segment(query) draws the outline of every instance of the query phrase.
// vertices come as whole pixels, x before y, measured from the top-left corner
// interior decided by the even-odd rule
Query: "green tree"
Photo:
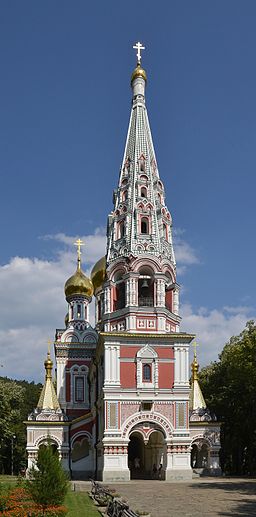
[[[221,430],[221,461],[223,470],[232,474],[256,474],[256,351],[256,327],[254,321],[249,321],[242,333],[238,336],[232,337],[224,347],[217,361],[202,369],[200,376],[200,383],[208,405],[222,423]]]
[[[37,404],[42,386],[41,384],[28,383],[27,381],[15,381],[8,378],[0,377],[0,473],[11,473],[12,445],[13,447],[13,460],[14,472],[18,473],[20,469],[26,465],[26,429],[23,422],[27,419],[28,415]]]
[[[58,456],[58,452],[53,450],[53,449],[49,442],[48,444],[39,448],[37,460],[35,466],[33,466],[29,473],[29,479],[27,483],[28,489],[33,499],[36,503],[41,505],[45,508],[50,505],[58,505],[63,503],[68,487],[68,482],[66,474],[62,467]]]

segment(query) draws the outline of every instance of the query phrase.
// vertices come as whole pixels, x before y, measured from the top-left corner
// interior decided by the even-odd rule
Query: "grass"
[[[100,515],[91,499],[90,498],[87,492],[74,492],[69,490],[64,501],[64,505],[68,508],[68,512],[67,517],[99,517]],[[17,476],[0,475],[0,487],[4,488],[11,487],[17,484]]]
[[[99,517],[99,513],[96,509],[94,504],[86,492],[73,492],[69,491],[65,499],[64,505],[68,507],[68,512],[67,517]]]

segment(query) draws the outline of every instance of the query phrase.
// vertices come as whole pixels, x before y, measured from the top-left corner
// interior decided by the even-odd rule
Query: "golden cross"
[[[81,247],[82,245],[83,247],[84,243],[79,237],[74,244],[75,245],[77,246],[77,251],[79,262],[81,258]]]
[[[195,339],[192,344],[192,345],[194,348],[194,356],[196,359],[197,355],[196,350],[199,345],[198,344]]]
[[[133,49],[137,50],[137,63],[140,64],[141,62],[141,50],[143,50],[146,48],[139,42],[137,42],[133,47]]]
[[[48,354],[50,357],[50,348],[52,343],[50,339],[48,339]]]

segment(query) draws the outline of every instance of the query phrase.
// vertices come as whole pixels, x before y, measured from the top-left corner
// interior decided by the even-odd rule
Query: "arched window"
[[[147,196],[147,188],[146,187],[142,187],[141,190],[141,197],[146,198]]]
[[[143,217],[141,220],[141,233],[144,234],[148,234],[149,232],[149,223],[148,218]]]
[[[125,190],[122,195],[122,201],[126,201],[128,197],[128,192],[129,191]]]
[[[168,242],[168,232],[166,223],[163,223],[163,236]]]
[[[151,374],[151,365],[146,363],[146,364],[143,365],[143,373],[142,378],[143,382],[151,382],[152,377]]]
[[[124,221],[121,221],[119,225],[119,238],[123,238],[125,234],[125,226]]]
[[[75,402],[84,402],[85,398],[85,380],[84,376],[76,376],[75,379]]]

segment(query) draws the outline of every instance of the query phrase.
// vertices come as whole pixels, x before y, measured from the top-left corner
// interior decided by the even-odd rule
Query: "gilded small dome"
[[[53,362],[50,357],[50,355],[48,352],[47,357],[44,363],[44,365],[46,370],[51,369],[52,369],[53,365]]]
[[[91,279],[95,290],[102,286],[103,283],[105,279],[106,273],[106,258],[105,256],[98,260],[97,262],[94,266],[91,273]]]
[[[134,80],[138,77],[142,77],[145,81],[146,83],[147,79],[147,76],[145,70],[142,68],[141,67],[139,63],[136,68],[134,70],[131,77],[131,84],[132,84]]]
[[[74,275],[73,275],[66,281],[64,291],[65,289],[65,294],[66,298],[73,295],[81,295],[85,296],[90,297],[93,295],[93,290],[94,292],[92,281],[84,274],[82,270],[78,267]]]

